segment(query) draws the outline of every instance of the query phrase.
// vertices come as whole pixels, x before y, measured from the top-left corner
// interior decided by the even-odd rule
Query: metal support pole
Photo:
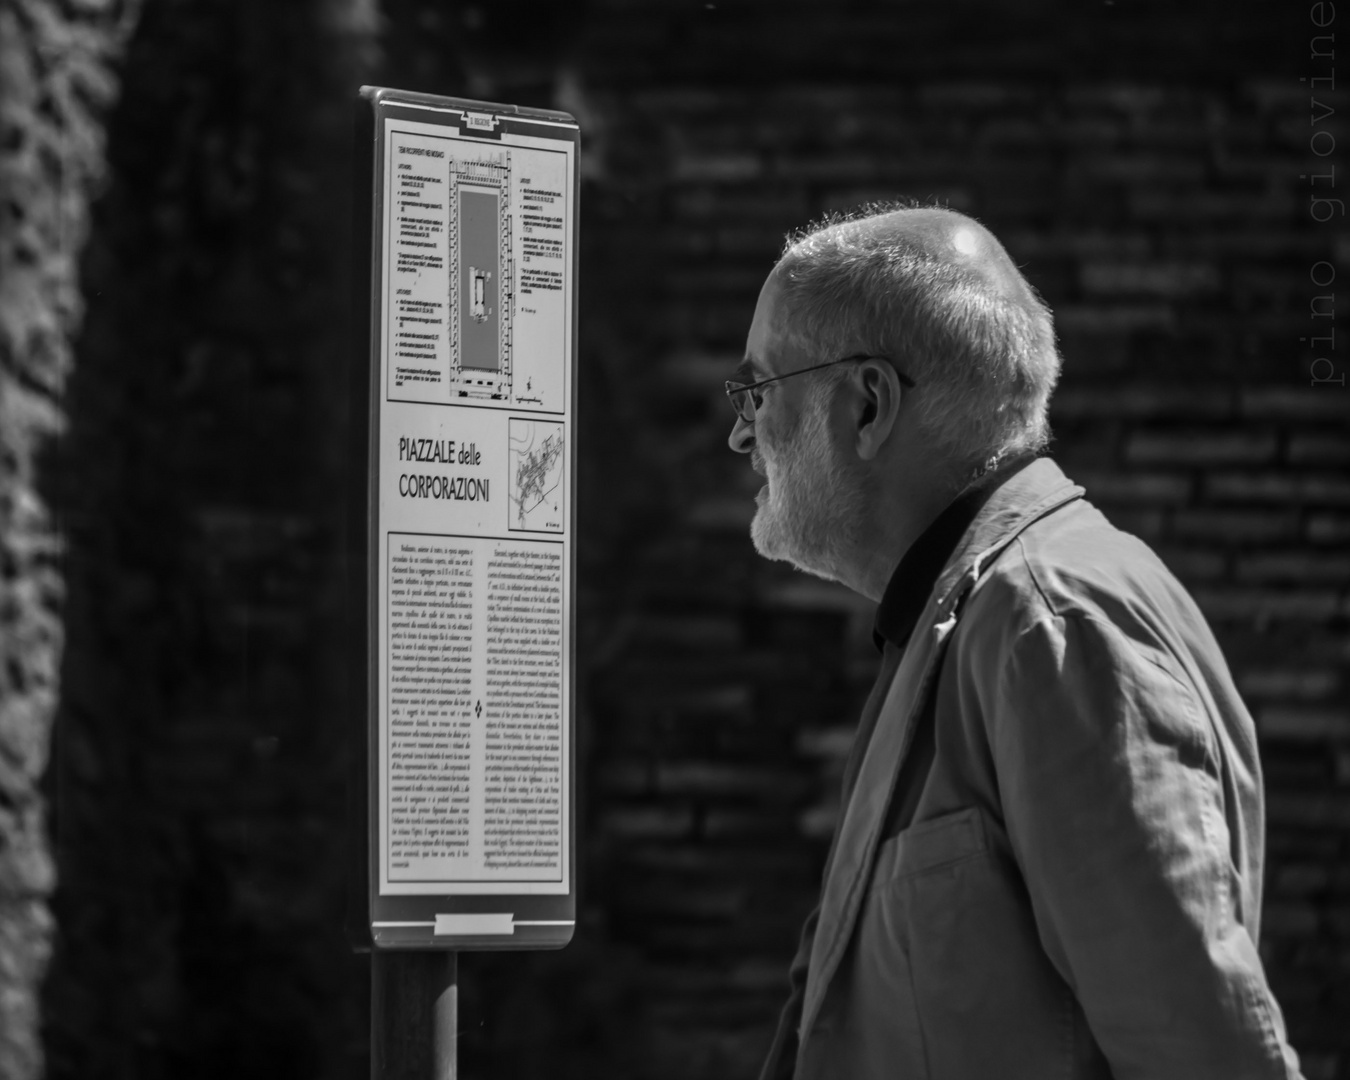
[[[372,985],[371,1080],[457,1080],[457,953],[452,951],[376,951],[372,953]]]

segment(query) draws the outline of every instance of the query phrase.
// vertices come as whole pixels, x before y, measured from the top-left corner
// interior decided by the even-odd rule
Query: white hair
[[[929,243],[905,230],[905,216],[918,207],[870,206],[851,216],[832,218],[789,237],[776,271],[784,313],[782,330],[801,348],[823,359],[843,350],[884,355],[917,384],[917,422],[932,442],[950,453],[956,466],[975,475],[1011,455],[1043,449],[1050,437],[1046,409],[1060,369],[1051,312],[993,237],[971,219],[940,210],[972,228],[994,269],[986,274],[937,256]]]

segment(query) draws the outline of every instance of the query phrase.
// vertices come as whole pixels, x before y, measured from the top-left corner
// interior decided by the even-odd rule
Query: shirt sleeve
[[[1025,879],[1043,947],[1079,1001],[1117,1080],[1166,1077],[1291,1080],[1301,1075],[1251,935],[1239,919],[1241,892],[1225,811],[1218,737],[1194,695],[1163,651],[1127,637],[1119,628],[1086,613],[1046,617],[1021,634],[1009,651],[985,704],[1008,836]]]

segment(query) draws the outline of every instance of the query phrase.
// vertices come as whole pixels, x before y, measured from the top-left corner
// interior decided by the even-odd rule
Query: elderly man
[[[1142,542],[1115,529],[1049,459],[1036,457],[1047,442],[1046,406],[1060,367],[1050,314],[993,236],[974,220],[944,209],[874,210],[794,237],[762,289],[749,333],[744,363],[726,389],[738,416],[729,440],[764,478],[751,533],[760,554],[843,584],[876,602],[880,671],[858,727],[821,894],[791,972],[792,991],[763,1076],[1030,1080],[1145,1077],[1184,1080],[1298,1077],[1298,1065],[1257,953],[1263,858],[1263,800],[1254,729],[1205,620],[1181,586]]]

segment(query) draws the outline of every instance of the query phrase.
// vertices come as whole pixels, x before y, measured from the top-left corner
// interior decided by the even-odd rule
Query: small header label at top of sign
[[[492,131],[496,126],[499,118],[495,115],[469,112],[464,112],[466,127],[470,129]]]

